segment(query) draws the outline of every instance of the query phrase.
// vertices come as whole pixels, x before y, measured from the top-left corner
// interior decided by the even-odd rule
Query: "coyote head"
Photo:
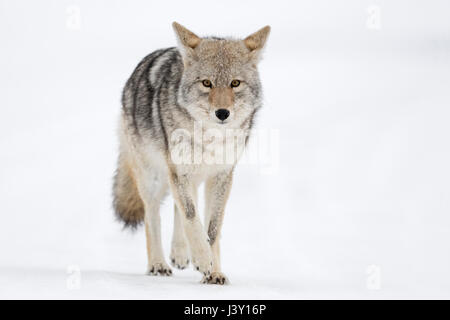
[[[221,126],[238,127],[250,119],[261,104],[261,86],[257,66],[260,56],[270,31],[269,25],[242,40],[217,38],[213,37],[201,38],[174,21],[173,27],[177,36],[184,67],[178,94],[178,100],[196,120],[214,126]]]

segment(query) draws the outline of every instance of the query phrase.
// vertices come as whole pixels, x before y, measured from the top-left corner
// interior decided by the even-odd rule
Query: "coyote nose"
[[[218,118],[223,121],[229,117],[230,112],[226,109],[219,109],[215,111],[215,113],[217,117]]]

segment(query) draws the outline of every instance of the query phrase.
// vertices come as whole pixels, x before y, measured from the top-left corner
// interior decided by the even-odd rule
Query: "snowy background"
[[[120,298],[156,299],[177,298],[291,299],[314,298],[450,298],[450,25],[448,1],[351,0],[343,1],[236,1],[209,2],[199,1],[26,1],[0,0],[0,298]],[[269,157],[260,157],[258,163],[239,165],[224,222],[222,241],[223,269],[232,282],[228,287],[199,285],[200,275],[193,271],[175,271],[171,278],[145,276],[146,254],[143,229],[133,235],[114,221],[111,205],[111,182],[117,155],[116,130],[122,87],[139,60],[154,49],[176,45],[170,22],[176,20],[200,35],[246,36],[269,23],[273,28],[260,69],[265,91],[265,106],[258,116],[257,127],[267,138],[252,140],[269,142]],[[169,196],[162,207],[163,243],[167,258],[170,249],[173,201]]]

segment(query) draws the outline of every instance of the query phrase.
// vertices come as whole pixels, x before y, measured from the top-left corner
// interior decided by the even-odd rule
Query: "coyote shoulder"
[[[174,21],[173,25],[178,41],[178,47],[158,50],[150,54],[140,62],[125,85],[122,98],[122,111],[119,132],[120,141],[118,165],[114,179],[113,194],[113,203],[116,215],[126,226],[134,228],[144,222],[146,231],[148,262],[148,273],[154,275],[171,275],[172,271],[165,260],[161,244],[159,207],[169,188],[175,201],[174,229],[170,259],[174,267],[184,269],[190,263],[204,275],[203,282],[222,284],[228,282],[220,267],[219,238],[225,207],[231,188],[233,171],[240,154],[240,146],[245,145],[256,113],[262,105],[261,86],[257,66],[271,28],[267,26],[241,40],[211,37],[201,38]],[[198,214],[197,187],[205,182],[205,219],[203,227]]]

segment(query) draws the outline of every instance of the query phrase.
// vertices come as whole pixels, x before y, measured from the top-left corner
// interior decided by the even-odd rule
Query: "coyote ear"
[[[250,50],[250,54],[251,58],[254,58],[259,59],[260,53],[264,47],[264,46],[269,35],[271,29],[270,26],[266,26],[251,35],[250,35],[243,40],[246,47]]]
[[[182,51],[183,55],[189,56],[193,56],[194,52],[193,50],[197,47],[201,40],[201,38],[200,38],[192,32],[176,22],[173,22],[172,26],[177,36],[178,42],[179,42],[179,46]]]

